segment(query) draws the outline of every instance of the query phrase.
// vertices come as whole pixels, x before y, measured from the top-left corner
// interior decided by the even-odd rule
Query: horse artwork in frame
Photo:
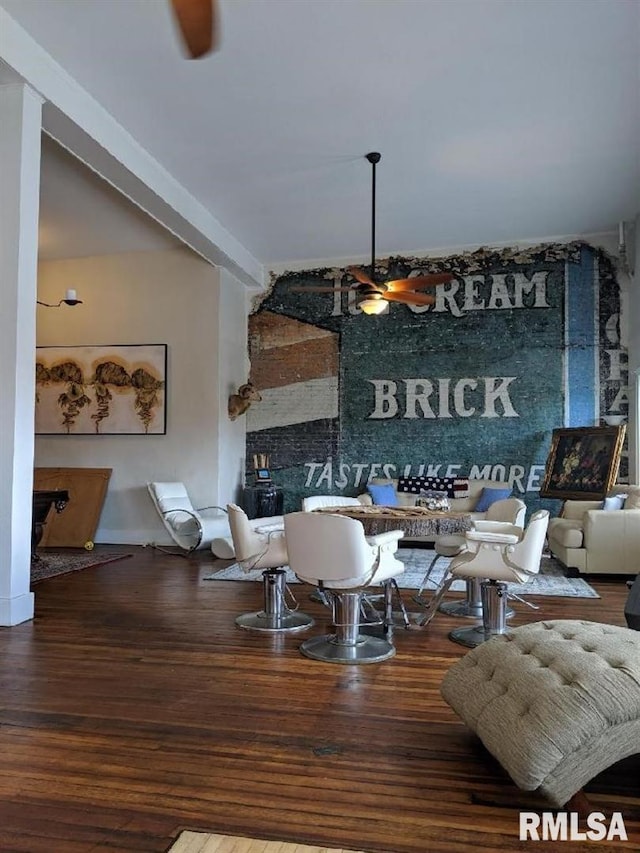
[[[553,429],[550,453],[546,465],[544,478],[540,491],[540,498],[595,500],[604,498],[616,481],[625,434],[626,425],[565,428]]]

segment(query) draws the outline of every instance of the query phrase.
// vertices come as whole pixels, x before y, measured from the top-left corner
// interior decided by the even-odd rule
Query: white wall
[[[218,352],[220,369],[219,408],[221,415],[218,421],[219,435],[218,493],[224,506],[229,502],[238,502],[240,498],[240,488],[244,483],[246,444],[246,416],[230,422],[227,413],[228,397],[249,379],[250,365],[248,354],[248,324],[249,302],[248,291],[226,270],[220,269],[220,310],[219,347]]]
[[[36,436],[36,467],[111,467],[113,471],[95,542],[138,544],[169,541],[147,493],[145,484],[151,480],[183,480],[196,507],[223,504],[237,492],[243,474],[244,424],[227,425],[226,398],[232,383],[245,381],[244,365],[239,367],[235,347],[247,348],[245,288],[227,276],[221,288],[220,272],[186,249],[114,255],[42,263],[39,268],[38,299],[56,303],[68,288],[76,288],[83,305],[53,309],[38,307],[37,345],[168,344],[167,389],[167,434],[163,436]]]

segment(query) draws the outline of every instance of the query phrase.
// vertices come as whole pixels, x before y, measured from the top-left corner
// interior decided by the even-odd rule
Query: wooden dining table
[[[319,512],[342,515],[361,521],[365,530],[365,534],[370,536],[396,529],[403,530],[406,538],[422,537],[434,539],[438,536],[465,532],[472,528],[472,515],[466,512],[438,511],[416,506],[396,507],[364,505],[360,507],[354,506],[343,506],[318,508],[313,512]]]

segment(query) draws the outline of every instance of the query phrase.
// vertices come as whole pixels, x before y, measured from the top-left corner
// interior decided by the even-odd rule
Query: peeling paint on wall
[[[249,317],[249,347],[253,378],[264,400],[247,413],[247,458],[260,451],[270,454],[273,479],[286,490],[286,510],[299,509],[302,496],[316,493],[359,494],[370,478],[426,473],[443,476],[492,476],[509,482],[531,507],[544,504],[537,496],[554,427],[595,425],[605,413],[626,414],[626,354],[620,339],[620,293],[611,259],[603,252],[581,243],[543,245],[526,249],[483,250],[439,259],[390,258],[377,264],[379,280],[436,272],[453,272],[454,281],[435,287],[435,305],[415,307],[392,302],[382,315],[365,316],[357,306],[355,295],[337,290],[354,282],[344,269],[328,268],[282,273]],[[334,293],[293,292],[293,286],[333,285]],[[621,464],[621,478],[626,477],[626,456]]]

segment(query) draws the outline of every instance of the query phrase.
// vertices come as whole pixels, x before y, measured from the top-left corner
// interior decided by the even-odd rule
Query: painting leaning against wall
[[[141,345],[81,346],[61,347],[36,347],[36,385],[35,434],[96,435],[157,435],[166,433],[166,378],[167,346],[163,344]]]

